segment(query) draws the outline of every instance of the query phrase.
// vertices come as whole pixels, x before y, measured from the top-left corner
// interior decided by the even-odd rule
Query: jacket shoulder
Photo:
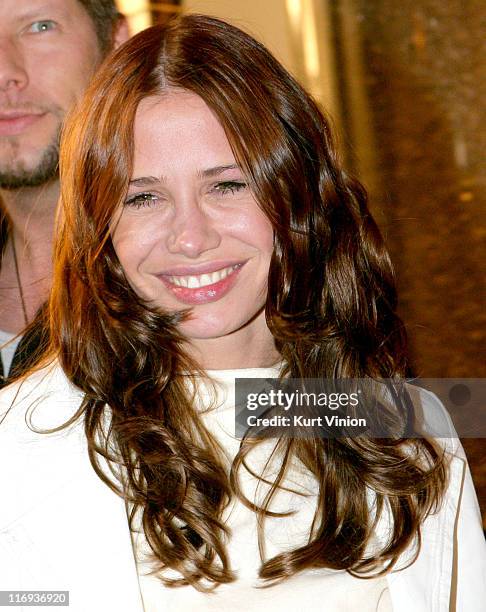
[[[0,438],[10,433],[18,435],[25,431],[28,421],[34,425],[34,429],[38,428],[46,430],[61,426],[75,414],[83,400],[83,393],[69,382],[58,362],[54,362],[22,378],[15,381],[0,391]]]

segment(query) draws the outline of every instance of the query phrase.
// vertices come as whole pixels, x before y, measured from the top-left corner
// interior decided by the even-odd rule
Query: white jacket
[[[82,419],[69,428],[53,434],[41,434],[32,431],[25,423],[29,417],[34,428],[49,428],[64,423],[80,405],[81,393],[71,386],[58,366],[36,373],[22,383],[13,385],[0,392],[0,590],[57,590],[70,591],[70,612],[144,612],[124,502],[97,477],[88,459]],[[446,443],[451,454],[450,481],[446,497],[439,512],[427,518],[422,529],[422,547],[417,561],[406,569],[387,576],[394,612],[481,612],[486,610],[486,547],[481,527],[479,508],[464,453],[458,440],[449,439]],[[387,525],[382,523],[378,537],[386,538]],[[426,402],[439,402],[434,396],[426,394]]]

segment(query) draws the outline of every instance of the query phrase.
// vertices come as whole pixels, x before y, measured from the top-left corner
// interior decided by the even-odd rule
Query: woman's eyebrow
[[[222,165],[198,171],[198,177],[203,178],[209,178],[217,176],[228,170],[240,169],[237,164],[230,164],[228,165]],[[152,186],[156,184],[160,184],[165,182],[165,177],[145,176],[136,178],[129,180],[129,186]]]
[[[144,177],[139,177],[129,180],[129,186],[154,186],[152,185],[163,183],[164,181],[163,177],[148,176]]]
[[[228,170],[239,169],[239,166],[236,164],[226,165],[218,166],[206,169],[198,172],[199,176],[203,178],[210,178],[218,175]]]

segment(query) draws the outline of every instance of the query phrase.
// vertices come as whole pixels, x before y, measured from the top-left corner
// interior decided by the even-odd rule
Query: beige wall
[[[150,21],[149,0],[116,0],[119,11],[127,15],[130,25],[130,29],[133,34],[151,25]]]
[[[246,0],[242,2],[223,0],[183,0],[182,5],[184,10],[212,15],[227,20],[248,32],[264,43],[281,62],[293,73],[297,72],[297,67],[291,47],[285,0]]]

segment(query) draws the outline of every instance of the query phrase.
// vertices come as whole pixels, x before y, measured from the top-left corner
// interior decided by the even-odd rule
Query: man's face
[[[59,134],[62,122],[68,110],[80,97],[101,59],[101,55],[94,25],[79,0],[0,0],[0,187],[13,189],[21,187],[41,185],[57,176]]]

